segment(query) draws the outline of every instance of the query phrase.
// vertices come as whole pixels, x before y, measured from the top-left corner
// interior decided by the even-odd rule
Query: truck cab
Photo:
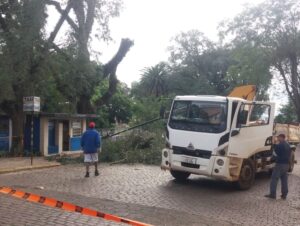
[[[167,121],[166,132],[166,147],[162,152],[162,159],[161,168],[165,170],[169,170],[174,177],[178,180],[184,180],[188,178],[190,174],[204,175],[208,177],[235,182],[241,190],[250,188],[254,181],[255,173],[263,170],[267,170],[273,167],[272,158],[272,139],[275,104],[267,102],[248,101],[242,98],[230,97],[200,95],[202,96],[176,96],[172,104],[171,112]]]

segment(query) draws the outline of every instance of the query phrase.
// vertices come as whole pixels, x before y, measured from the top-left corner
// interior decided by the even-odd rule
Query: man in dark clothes
[[[286,140],[285,139],[285,134],[281,134],[277,137],[279,142],[275,147],[276,159],[276,163],[274,168],[273,169],[270,186],[270,194],[266,195],[265,197],[273,199],[276,199],[276,194],[277,184],[280,177],[281,183],[281,197],[282,199],[286,199],[288,192],[288,175],[289,163],[291,155],[291,150],[290,146]]]
[[[95,176],[99,176],[98,167],[98,149],[100,149],[101,145],[101,141],[100,134],[96,131],[94,122],[90,122],[92,123],[89,123],[89,129],[83,133],[83,134],[81,138],[81,146],[84,152],[84,161],[86,165],[86,173],[85,177],[89,177],[89,167],[91,164],[95,166]]]

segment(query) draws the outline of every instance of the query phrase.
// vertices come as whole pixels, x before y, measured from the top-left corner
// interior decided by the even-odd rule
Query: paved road
[[[247,191],[236,191],[231,184],[194,176],[185,184],[176,183],[168,172],[164,172],[155,166],[133,165],[101,166],[99,177],[84,178],[84,168],[79,165],[72,165],[43,170],[27,172],[21,172],[13,174],[0,175],[0,186],[10,186],[60,199],[111,213],[157,225],[273,225],[300,225],[300,168],[299,163],[289,178],[290,190],[288,201],[276,200],[266,200],[263,196],[267,193],[269,181],[268,175],[262,174],[258,175],[254,187]],[[53,222],[53,225],[110,225],[111,223],[98,219],[82,216],[76,213],[70,213],[11,198],[0,194],[0,225],[45,225],[45,222]],[[44,187],[43,191],[35,188],[41,186]]]

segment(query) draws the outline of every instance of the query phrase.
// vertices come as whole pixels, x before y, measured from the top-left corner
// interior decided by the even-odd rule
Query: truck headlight
[[[222,166],[224,165],[224,160],[220,159],[217,160],[217,165]]]
[[[218,154],[222,156],[224,156],[226,153],[227,152],[223,149],[222,149],[218,151]]]
[[[166,148],[171,148],[171,146],[169,142],[167,140],[165,144]]]
[[[163,155],[166,159],[168,156],[168,151],[164,151],[163,154]]]

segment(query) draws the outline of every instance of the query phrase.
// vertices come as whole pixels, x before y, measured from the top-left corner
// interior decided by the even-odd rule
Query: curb
[[[21,167],[10,168],[4,169],[0,169],[0,174],[12,173],[15,172],[26,171],[38,169],[52,168],[53,167],[61,166],[61,164],[59,163],[52,163],[54,164],[44,165],[37,165]]]

